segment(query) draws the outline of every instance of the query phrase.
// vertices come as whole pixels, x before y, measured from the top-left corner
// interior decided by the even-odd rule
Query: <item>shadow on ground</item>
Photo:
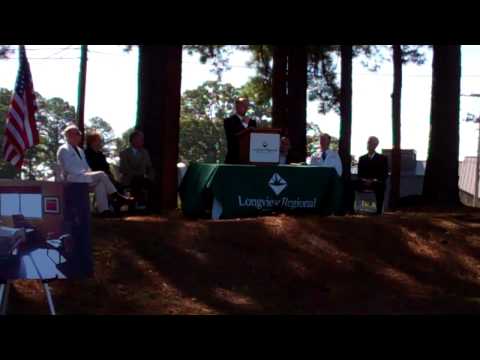
[[[480,213],[424,213],[414,214],[402,212],[379,217],[327,217],[313,216],[297,217],[285,216],[223,221],[193,221],[180,218],[140,217],[93,221],[93,243],[96,275],[94,279],[59,282],[52,285],[59,313],[114,314],[384,314],[425,313],[478,313],[480,309],[480,238],[478,230]],[[27,296],[30,285],[17,285],[15,313],[47,311],[43,294]]]

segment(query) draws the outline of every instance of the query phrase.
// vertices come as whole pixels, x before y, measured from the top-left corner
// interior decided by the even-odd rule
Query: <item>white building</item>
[[[475,192],[475,177],[476,165],[477,157],[465,157],[464,161],[460,163],[459,168],[459,181],[460,197],[462,202],[466,205],[473,206],[473,200]]]

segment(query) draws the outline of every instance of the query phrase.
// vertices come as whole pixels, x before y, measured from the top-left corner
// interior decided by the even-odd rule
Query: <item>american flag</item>
[[[28,62],[24,45],[19,45],[19,55],[20,65],[16,81],[15,89],[10,104],[7,116],[5,128],[3,153],[5,161],[9,162],[19,170],[23,163],[25,151],[39,143],[39,137],[35,119],[35,114],[38,109],[34,92],[29,63]]]

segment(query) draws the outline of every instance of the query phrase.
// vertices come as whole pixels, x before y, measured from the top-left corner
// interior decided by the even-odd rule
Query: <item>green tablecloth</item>
[[[342,198],[342,187],[341,180],[333,168],[306,166],[267,166],[233,165],[194,164],[189,167],[180,187],[180,195],[182,203],[182,210],[186,216],[203,216],[211,209],[213,197],[222,204],[223,209],[222,218],[231,218],[264,214],[274,212],[312,212],[328,215],[340,210]]]

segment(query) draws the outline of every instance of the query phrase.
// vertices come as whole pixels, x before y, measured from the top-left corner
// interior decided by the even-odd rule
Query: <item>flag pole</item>
[[[79,79],[78,92],[77,115],[77,124],[82,134],[81,145],[83,148],[84,140],[84,116],[85,94],[86,83],[87,63],[87,59],[88,45],[81,45],[81,55],[80,64]]]

